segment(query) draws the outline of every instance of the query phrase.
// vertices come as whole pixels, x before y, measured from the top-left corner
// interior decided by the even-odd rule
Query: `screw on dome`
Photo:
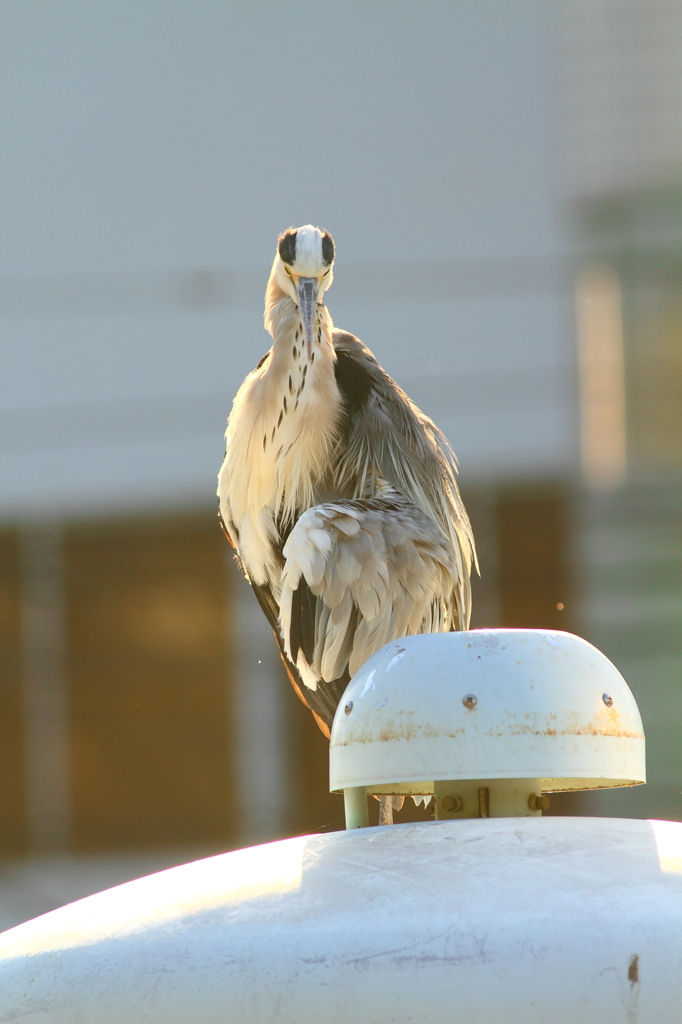
[[[350,715],[353,709],[353,703],[354,702],[350,701],[345,705],[344,710],[346,716]]]
[[[613,697],[607,693],[602,694],[602,700],[607,707],[611,707],[613,704]]]
[[[462,702],[465,707],[472,709],[476,706],[477,702],[477,697],[473,694],[469,693],[462,698]]]

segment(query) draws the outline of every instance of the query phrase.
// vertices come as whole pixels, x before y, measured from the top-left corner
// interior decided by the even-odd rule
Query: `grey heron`
[[[322,298],[332,282],[335,251],[332,235],[309,224],[280,235],[265,295],[265,323],[273,345],[245,380],[235,397],[226,432],[226,451],[218,486],[221,522],[274,632],[295,691],[328,737],[334,713],[351,676],[373,653],[389,641],[409,634],[468,629],[471,603],[470,574],[476,556],[471,528],[456,482],[456,458],[445,437],[380,366],[371,351],[354,336],[335,328]]]

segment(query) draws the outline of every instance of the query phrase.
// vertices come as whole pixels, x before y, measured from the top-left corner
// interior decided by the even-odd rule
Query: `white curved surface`
[[[109,890],[24,924],[0,936],[0,1021],[27,1024],[264,1024],[276,1021],[297,1024],[427,1021],[431,1024],[678,1024],[682,1002],[682,824],[611,819],[475,819],[395,826],[298,838],[199,861]]]
[[[455,633],[417,635],[389,643],[364,663],[346,689],[333,724],[330,745],[330,790],[362,786],[392,786],[391,791],[401,792],[396,783],[432,783],[425,786],[405,786],[405,791],[433,792],[433,781],[467,779],[541,779],[544,791],[601,788],[642,783],[646,778],[643,728],[636,702],[620,672],[601,652],[582,638],[560,631],[525,629],[489,629]],[[471,708],[464,705],[462,698],[471,693],[477,699]],[[605,692],[613,699],[609,707],[603,700]]]

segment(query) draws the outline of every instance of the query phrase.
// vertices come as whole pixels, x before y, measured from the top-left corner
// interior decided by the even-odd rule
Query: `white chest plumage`
[[[334,354],[331,342],[332,320],[323,305],[318,308],[316,338],[309,358],[303,340],[300,316],[292,299],[281,299],[273,318],[273,348],[263,364],[246,378],[235,399],[226,434],[226,456],[219,480],[219,493],[224,521],[233,523],[238,534],[240,555],[253,583],[268,582],[279,590],[278,556],[273,546],[277,535],[276,520],[291,520],[314,502],[314,484],[327,472],[341,417],[341,402],[334,374]]]

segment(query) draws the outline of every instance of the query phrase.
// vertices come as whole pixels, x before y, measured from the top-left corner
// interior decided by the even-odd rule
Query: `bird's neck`
[[[297,305],[285,295],[273,309],[271,318],[273,341],[271,357],[263,367],[263,383],[267,398],[263,408],[268,410],[266,449],[271,449],[280,474],[285,467],[293,469],[280,451],[290,447],[298,464],[302,459],[306,464],[305,473],[312,484],[328,467],[329,451],[337,432],[341,402],[334,369],[336,357],[332,342],[333,323],[325,305],[317,305],[313,343],[309,354],[306,346],[302,321]]]
[[[262,408],[272,411],[279,420],[280,408],[291,426],[306,412],[311,413],[317,406],[329,406],[331,392],[338,393],[334,370],[336,358],[332,342],[333,323],[325,306],[319,304],[316,311],[313,342],[310,355],[307,350],[302,320],[298,307],[290,297],[283,295],[265,316],[273,339],[270,357],[259,372],[261,379],[264,402]]]
[[[342,415],[342,404],[334,373],[335,355],[331,339],[332,321],[324,305],[317,308],[315,338],[309,358],[307,353],[299,310],[291,299],[284,296],[272,307],[270,319],[273,341],[270,357],[248,377],[237,395],[228,427],[227,445],[232,471],[226,474],[229,505],[240,536],[240,552],[251,578],[257,582],[274,577],[276,568],[271,548],[281,522],[293,523],[299,514],[318,500],[319,486],[330,473]]]
[[[314,364],[316,360],[326,362],[332,366],[336,358],[332,343],[333,322],[326,306],[322,304],[317,304],[312,350],[309,357],[307,353],[302,320],[298,307],[291,298],[280,292],[278,300],[266,308],[265,323],[273,339],[271,368],[290,362],[296,365]]]

